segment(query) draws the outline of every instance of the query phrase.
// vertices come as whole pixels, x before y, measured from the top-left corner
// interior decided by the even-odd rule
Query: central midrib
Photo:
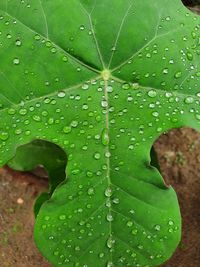
[[[107,103],[106,107],[106,111],[105,126],[108,133],[108,143],[106,147],[106,159],[107,171],[106,175],[108,186],[106,187],[111,189],[109,190],[113,190],[111,188],[110,169],[111,169],[110,164],[110,147],[109,149],[110,133],[109,116],[109,104],[108,89],[107,91],[108,85],[108,80],[104,80],[104,96]],[[109,239],[113,240],[112,239],[112,221],[113,220],[109,221]],[[111,215],[112,217],[111,199],[109,195],[108,215]],[[110,255],[111,259],[110,257],[111,263],[113,260],[112,252],[112,248],[111,246]]]

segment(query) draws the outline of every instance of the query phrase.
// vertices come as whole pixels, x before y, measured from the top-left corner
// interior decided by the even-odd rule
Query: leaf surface
[[[65,152],[59,147],[52,143],[41,140],[36,140],[28,144],[18,147],[16,151],[16,155],[8,163],[9,167],[15,170],[22,171],[34,171],[37,176],[38,174],[37,167],[43,167],[47,173],[42,172],[39,168],[39,173],[49,178],[49,192],[45,192],[40,195],[36,201],[34,208],[35,215],[37,215],[42,204],[51,197],[51,195],[55,189],[61,182],[65,180],[66,177],[65,170],[67,162],[67,158]]]
[[[199,82],[199,18],[190,13],[182,4],[180,0],[105,0],[99,1],[91,0],[51,1],[47,0],[21,1],[15,0],[9,1],[1,0],[0,5],[0,108],[0,165],[5,165],[15,154],[16,148],[35,139],[45,140],[58,144],[68,155],[67,178],[54,192],[50,200],[43,205],[36,220],[35,231],[35,239],[38,247],[44,256],[55,266],[91,267],[114,266],[158,266],[169,258],[180,241],[181,221],[177,198],[173,189],[166,186],[159,172],[150,165],[150,152],[153,142],[164,132],[170,129],[185,126],[200,129],[199,99],[200,95]]]

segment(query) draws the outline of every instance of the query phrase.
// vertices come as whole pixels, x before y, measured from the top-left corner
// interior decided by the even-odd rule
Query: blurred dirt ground
[[[52,265],[47,264],[35,247],[33,239],[33,231],[34,221],[33,206],[36,196],[47,188],[47,181],[34,176],[34,175],[26,173],[15,172],[7,168],[0,169],[0,267],[47,267]]]
[[[180,129],[171,131],[167,134],[162,136],[155,144],[156,151],[158,152],[162,175],[163,175],[167,183],[173,186],[177,193],[181,209],[183,220],[183,231],[182,242],[171,260],[163,266],[168,267],[200,267],[200,187],[200,134],[191,129]]]

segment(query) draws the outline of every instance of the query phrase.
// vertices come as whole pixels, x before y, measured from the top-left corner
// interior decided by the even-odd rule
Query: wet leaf
[[[174,189],[166,187],[160,173],[150,165],[150,151],[153,143],[162,133],[170,129],[185,126],[200,129],[199,50],[199,18],[187,10],[179,0],[104,0],[100,1],[88,0],[55,1],[43,0],[34,1],[0,0],[0,51],[1,55],[0,68],[0,165],[5,165],[15,154],[16,148],[37,139],[45,140],[57,144],[67,153],[68,161],[66,170],[68,178],[54,192],[50,200],[43,205],[36,220],[35,239],[38,247],[44,256],[55,266],[101,266],[158,266],[170,257],[180,241],[181,221],[177,198]]]

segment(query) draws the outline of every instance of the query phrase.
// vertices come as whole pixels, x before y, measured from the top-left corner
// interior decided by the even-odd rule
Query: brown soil
[[[172,258],[169,262],[163,265],[163,267],[200,267],[200,210],[200,154],[200,134],[190,129],[174,130],[163,136],[156,142],[155,147],[158,154],[163,176],[167,182],[173,185],[177,192],[179,198],[183,219],[183,238],[181,244]],[[45,261],[35,247],[33,239],[33,227],[34,223],[33,208],[34,200],[39,193],[47,188],[47,181],[39,178],[31,174],[16,172],[6,168],[0,170],[0,267],[48,267],[52,266]]]
[[[182,242],[174,255],[169,262],[162,266],[165,267],[200,267],[200,187],[200,134],[191,129],[180,129],[178,130],[174,130],[163,136],[156,142],[155,147],[159,155],[159,160],[162,174],[166,181],[174,187],[177,193],[181,209],[183,220],[183,231]]]
[[[0,169],[0,267],[47,267],[52,266],[45,262],[36,248],[33,239],[33,230],[34,220],[33,207],[35,198],[40,192],[45,190],[47,186],[47,181],[38,178],[33,175],[25,173],[15,172],[7,168]]]

